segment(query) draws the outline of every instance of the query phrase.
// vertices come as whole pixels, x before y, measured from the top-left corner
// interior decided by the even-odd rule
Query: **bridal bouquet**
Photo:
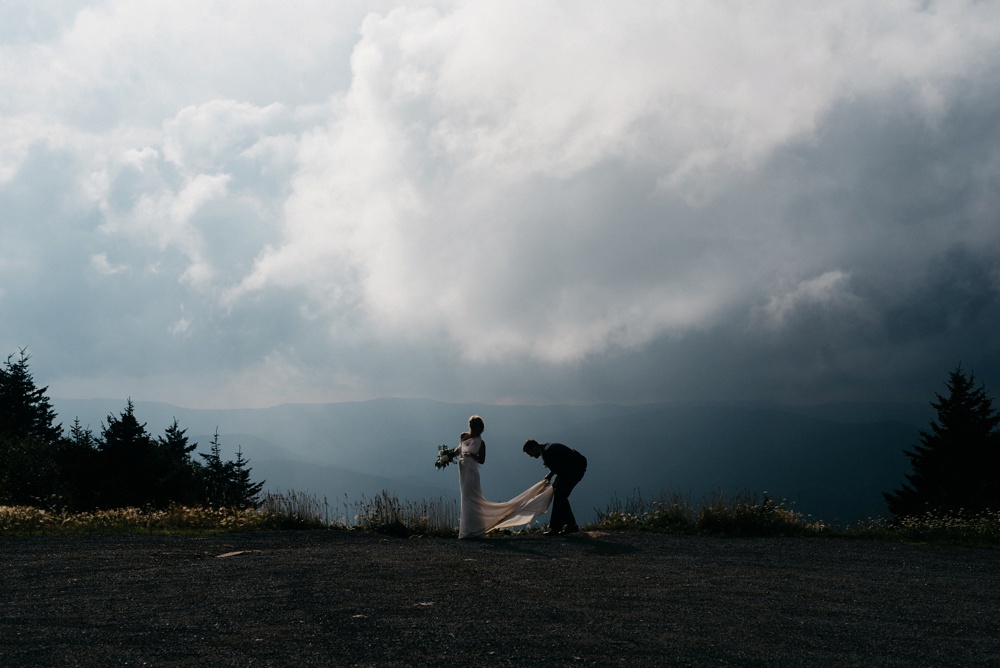
[[[435,465],[437,469],[442,469],[451,463],[455,458],[452,448],[447,445],[438,445],[438,457]]]

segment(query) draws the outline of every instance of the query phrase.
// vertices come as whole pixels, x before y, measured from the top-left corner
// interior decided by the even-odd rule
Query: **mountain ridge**
[[[241,448],[256,480],[265,479],[265,490],[302,492],[329,498],[379,495],[383,490],[410,500],[427,497],[459,498],[456,466],[439,471],[431,467],[438,443],[455,444],[471,413],[485,417],[488,455],[482,476],[485,496],[498,500],[512,497],[546,475],[540,464],[521,453],[523,440],[560,441],[583,452],[590,461],[589,472],[572,497],[579,521],[591,521],[615,499],[677,493],[696,503],[716,494],[746,493],[787,500],[795,510],[830,521],[852,522],[886,512],[881,494],[900,486],[909,467],[903,451],[914,446],[920,430],[933,416],[932,408],[909,404],[846,403],[804,406],[741,402],[687,402],[629,405],[620,404],[517,406],[391,398],[329,404],[289,404],[257,409],[191,409],[158,402],[134,402],[136,417],[157,437],[175,418],[202,452],[218,428],[224,458]],[[108,414],[119,415],[126,402],[109,399],[51,399],[65,430],[76,416],[97,435]]]

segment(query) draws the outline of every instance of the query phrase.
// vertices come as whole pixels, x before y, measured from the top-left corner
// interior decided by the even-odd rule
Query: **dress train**
[[[542,480],[507,502],[492,502],[484,498],[481,489],[479,470],[479,463],[469,455],[478,453],[482,440],[476,437],[462,442],[462,456],[459,461],[461,492],[461,509],[459,539],[483,536],[490,531],[524,525],[530,522],[537,516],[547,512],[553,497],[552,487],[546,480]]]

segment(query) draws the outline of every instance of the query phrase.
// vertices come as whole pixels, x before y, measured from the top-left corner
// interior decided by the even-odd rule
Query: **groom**
[[[551,471],[546,477],[547,481],[557,476],[553,484],[553,502],[549,528],[542,534],[548,536],[563,535],[580,531],[568,500],[569,495],[585,474],[587,466],[587,459],[578,452],[561,443],[548,443],[540,444],[536,441],[529,439],[523,444],[523,451],[533,458],[541,457],[544,465]]]

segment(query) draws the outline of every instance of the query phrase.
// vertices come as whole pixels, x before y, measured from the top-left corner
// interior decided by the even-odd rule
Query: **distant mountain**
[[[481,414],[486,421],[487,463],[483,470],[483,489],[488,498],[508,499],[545,475],[541,464],[520,452],[524,439],[563,442],[583,452],[589,459],[589,472],[572,497],[579,521],[590,521],[616,498],[622,500],[639,492],[647,500],[662,494],[681,493],[697,504],[712,494],[742,492],[788,500],[796,510],[824,519],[849,522],[886,512],[881,493],[898,487],[909,468],[903,450],[911,448],[933,415],[928,405],[867,403],[808,406],[726,403],[560,406],[494,406],[478,404],[450,404],[425,400],[385,399],[364,402],[284,405],[262,409],[188,409],[160,403],[135,402],[136,415],[156,437],[176,418],[203,452],[217,427],[224,457],[231,458],[240,446],[256,480],[266,479],[266,490],[296,490],[334,499],[372,497],[385,489],[405,499],[457,496],[457,466],[438,471],[431,465],[439,443],[455,445],[471,414]],[[126,401],[51,399],[66,429],[76,416],[97,435],[108,414],[119,415]]]
[[[776,500],[787,499],[798,512],[829,520],[853,521],[885,512],[881,493],[899,485],[908,466],[903,450],[914,445],[917,427],[895,421],[850,424],[818,419],[774,409],[727,407],[693,407],[657,406],[632,416],[598,419],[570,430],[565,438],[588,455],[597,486],[626,493],[638,489],[645,498],[671,492],[680,493],[697,502],[717,493],[749,492],[761,497],[765,491]]]
[[[311,495],[317,502],[329,504],[331,517],[352,517],[357,511],[357,504],[366,503],[384,491],[403,501],[414,501],[436,499],[449,499],[458,500],[458,492],[454,485],[443,484],[445,480],[439,480],[440,486],[404,480],[362,474],[335,466],[326,466],[286,460],[264,460],[251,463],[254,480],[266,480],[265,486],[268,491],[281,494],[304,493]]]

